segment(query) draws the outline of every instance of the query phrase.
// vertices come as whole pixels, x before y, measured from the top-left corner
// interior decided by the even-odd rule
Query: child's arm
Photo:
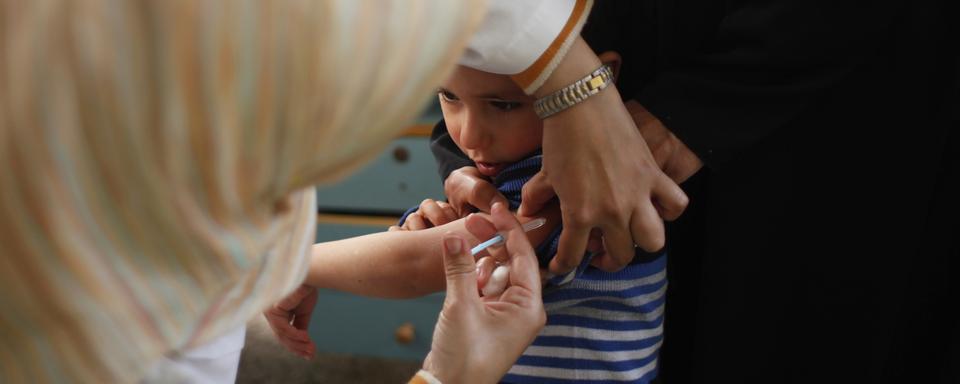
[[[448,231],[456,233],[473,245],[480,243],[464,228],[464,220],[460,219],[442,226],[418,231],[393,231],[376,233],[342,240],[314,244],[306,284],[321,288],[333,289],[361,295],[388,298],[409,298],[440,291],[445,288],[445,277],[442,263],[441,246],[442,235]]]
[[[459,219],[444,225],[416,231],[394,231],[377,233],[336,241],[314,244],[306,284],[317,287],[343,291],[365,296],[388,298],[410,298],[444,290],[446,281],[442,261],[442,235],[451,231],[466,239],[471,247],[488,239],[475,239],[465,227],[465,219]],[[528,233],[531,243],[536,245],[545,238],[559,221],[559,209],[540,211],[541,214],[553,211],[545,216],[547,223],[541,228]],[[522,223],[534,218],[518,218]]]

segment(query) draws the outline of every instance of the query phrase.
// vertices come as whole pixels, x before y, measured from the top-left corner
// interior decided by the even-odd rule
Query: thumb
[[[541,170],[528,181],[523,187],[521,193],[521,204],[517,213],[522,216],[532,216],[541,210],[546,203],[557,195],[549,181],[545,172]]]
[[[472,299],[479,300],[477,289],[476,263],[473,257],[469,252],[466,242],[459,236],[448,232],[443,237],[443,262],[445,270],[447,285],[447,297],[459,300],[468,300]]]

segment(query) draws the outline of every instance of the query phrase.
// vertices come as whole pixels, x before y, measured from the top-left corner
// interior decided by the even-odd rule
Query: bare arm
[[[333,289],[361,295],[388,298],[409,298],[444,290],[445,278],[442,262],[441,248],[441,236],[448,231],[458,234],[472,244],[478,243],[464,228],[463,220],[457,220],[445,225],[417,231],[396,231],[382,232],[341,240],[314,244],[306,284],[321,288]]]
[[[417,297],[445,290],[445,277],[442,262],[442,236],[449,232],[464,238],[470,247],[488,239],[476,239],[465,227],[465,219],[459,219],[440,226],[414,231],[393,231],[376,233],[342,240],[314,244],[306,284],[314,287],[332,289],[367,296],[396,299]],[[559,209],[548,209],[540,212],[547,220],[547,225],[528,234],[528,239],[536,245],[545,238],[559,220]],[[533,217],[518,217],[520,222],[530,221]]]

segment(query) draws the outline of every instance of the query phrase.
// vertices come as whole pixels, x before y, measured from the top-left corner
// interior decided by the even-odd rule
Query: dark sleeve
[[[449,174],[455,170],[465,166],[472,166],[473,162],[459,149],[450,136],[443,120],[440,120],[435,126],[431,134],[430,147],[437,163],[440,176],[442,181],[445,181]]]
[[[655,69],[648,79],[630,94],[656,116],[709,166],[716,168],[746,149],[787,126],[821,99],[859,67],[872,60],[886,60],[882,50],[894,25],[897,7],[889,1],[865,2],[842,2],[815,0],[787,1],[746,1],[704,2],[702,9],[680,8],[674,0],[657,1],[656,47],[632,47],[633,58],[644,53],[655,56]]]

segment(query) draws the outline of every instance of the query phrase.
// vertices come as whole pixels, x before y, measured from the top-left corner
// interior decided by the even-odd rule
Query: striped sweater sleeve
[[[509,75],[528,95],[540,88],[559,63],[582,29],[594,0],[546,0],[536,1],[492,0],[489,5],[488,13],[477,33],[473,37],[460,63],[466,66],[488,72]]]

